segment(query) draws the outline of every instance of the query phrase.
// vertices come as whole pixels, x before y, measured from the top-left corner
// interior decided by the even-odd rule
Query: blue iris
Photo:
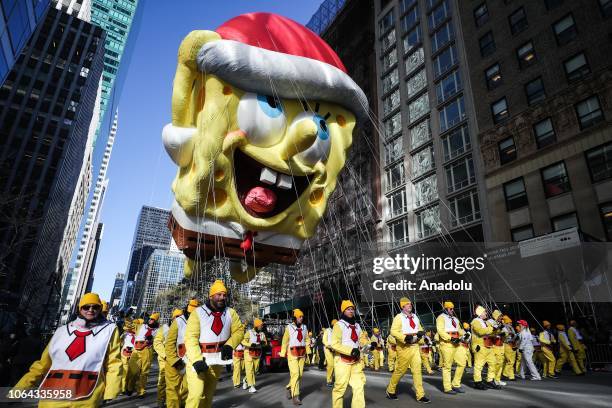
[[[323,117],[317,114],[315,114],[312,119],[315,123],[316,124],[318,129],[317,134],[319,138],[323,140],[327,140],[329,136],[329,132],[326,121]]]
[[[258,94],[257,97],[260,107],[265,114],[271,118],[275,118],[281,115],[283,111],[282,106],[279,100],[273,96]]]

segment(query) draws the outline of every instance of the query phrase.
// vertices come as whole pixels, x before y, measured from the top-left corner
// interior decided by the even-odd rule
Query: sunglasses
[[[81,310],[94,310],[94,311],[102,309],[100,305],[92,304],[90,305],[83,305],[81,308]]]

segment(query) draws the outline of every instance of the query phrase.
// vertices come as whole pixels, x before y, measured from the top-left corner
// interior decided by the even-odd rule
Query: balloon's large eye
[[[246,93],[241,99],[238,106],[238,124],[241,130],[245,132],[250,143],[262,147],[267,147],[278,143],[284,134],[286,123],[285,115],[280,100],[272,96],[250,93]]]
[[[320,161],[324,161],[327,159],[331,145],[330,135],[326,120],[323,117],[316,113],[308,112],[304,112],[298,116],[298,120],[311,120],[317,125],[317,137],[313,144],[307,149],[298,154],[298,158],[307,165],[313,165]]]

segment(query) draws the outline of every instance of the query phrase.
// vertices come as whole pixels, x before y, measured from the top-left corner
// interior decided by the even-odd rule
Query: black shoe
[[[548,376],[548,378],[553,379],[559,379],[559,376],[555,375],[551,376]]]
[[[426,396],[424,396],[419,399],[417,399],[417,402],[427,404],[431,402]]]
[[[331,383],[328,383],[326,384],[328,388],[332,388],[333,387],[333,383],[329,382]]]
[[[488,381],[490,382],[486,382],[485,384],[488,388],[495,389],[501,389],[501,386],[499,386],[492,381]]]
[[[464,389],[460,387],[457,388],[453,387],[452,390],[456,393],[461,393],[459,394],[465,393]]]
[[[292,398],[291,390],[287,388],[286,390],[287,392],[287,399],[291,400]]]
[[[480,390],[487,390],[487,388],[485,384],[481,381],[477,381],[479,382],[474,382],[474,388]]]
[[[387,390],[386,392],[386,397],[391,400],[397,400],[398,398],[396,393],[389,393]]]
[[[452,395],[456,395],[458,393],[452,389],[451,390],[445,391],[444,390],[444,394]]]

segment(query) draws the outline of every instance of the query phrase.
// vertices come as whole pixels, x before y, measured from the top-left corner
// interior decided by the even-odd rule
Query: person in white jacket
[[[519,334],[519,349],[521,353],[522,359],[520,366],[519,378],[525,379],[525,367],[527,367],[531,376],[531,380],[540,381],[541,377],[533,362],[533,358],[534,348],[532,340],[532,335],[529,330],[528,323],[524,320],[520,320],[517,322],[521,325],[521,330]]]

